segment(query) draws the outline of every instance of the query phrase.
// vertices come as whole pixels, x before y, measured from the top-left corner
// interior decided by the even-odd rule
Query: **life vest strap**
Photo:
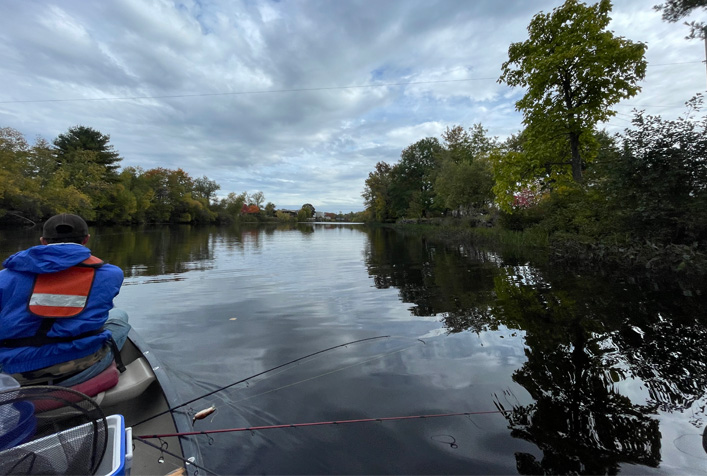
[[[115,341],[112,336],[108,339],[107,343],[111,349],[114,359],[116,366],[120,373],[122,373],[127,369],[123,363],[121,354],[116,342]]]

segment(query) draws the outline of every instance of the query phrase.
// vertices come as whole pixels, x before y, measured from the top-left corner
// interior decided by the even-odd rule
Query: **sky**
[[[440,137],[447,127],[479,124],[501,140],[522,129],[522,116],[514,107],[525,91],[497,82],[510,44],[528,39],[527,26],[535,14],[559,7],[563,0],[104,0],[99,2],[80,0],[3,0],[0,22],[0,127],[16,128],[32,143],[38,135],[50,141],[77,124],[90,127],[110,136],[110,142],[123,158],[121,166],[181,168],[194,178],[205,176],[221,185],[218,195],[260,191],[279,208],[298,209],[307,202],[322,212],[362,211],[365,180],[378,162],[396,163],[404,148],[426,137]],[[672,119],[686,113],[685,102],[707,88],[704,43],[685,39],[689,29],[680,23],[666,23],[652,7],[661,0],[615,0],[610,28],[616,35],[647,44],[648,69],[639,94],[614,106],[618,114],[603,126],[610,132],[620,132],[630,126],[634,109]],[[700,19],[701,11],[687,19]]]

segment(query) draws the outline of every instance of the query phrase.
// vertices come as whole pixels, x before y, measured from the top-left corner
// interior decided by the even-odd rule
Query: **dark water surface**
[[[707,363],[705,297],[619,280],[538,268],[489,251],[447,247],[386,230],[354,225],[314,225],[244,229],[174,227],[92,230],[93,253],[123,269],[127,279],[115,304],[129,313],[133,325],[179,382],[184,401],[315,351],[360,339],[388,336],[335,349],[216,394],[192,405],[195,411],[215,404],[215,417],[196,422],[196,430],[367,418],[466,412],[497,412],[464,416],[282,429],[197,436],[203,445],[204,466],[220,474],[699,474],[707,472],[707,456],[701,444],[707,403]],[[2,256],[36,243],[36,233],[0,232]]]

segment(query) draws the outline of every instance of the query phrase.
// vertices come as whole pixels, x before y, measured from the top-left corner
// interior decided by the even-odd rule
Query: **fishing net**
[[[95,473],[106,451],[108,436],[108,427],[104,414],[93,399],[72,389],[54,386],[30,386],[0,391],[0,475],[86,475]]]

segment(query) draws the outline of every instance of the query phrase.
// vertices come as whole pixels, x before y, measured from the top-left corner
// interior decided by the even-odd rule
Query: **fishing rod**
[[[464,416],[494,414],[503,414],[509,412],[504,410],[493,410],[491,411],[463,412],[451,413],[402,416],[340,420],[324,421],[304,423],[283,424],[248,427],[182,432],[167,434],[144,435],[136,436],[140,440],[199,435],[204,434],[226,433],[252,431],[257,431],[273,429],[294,428],[359,423],[393,421],[420,419],[429,419],[458,416]]]
[[[199,400],[207,397],[224,390],[257,377],[303,360],[335,349],[358,343],[391,337],[389,335],[371,337],[357,340],[356,340],[317,351],[271,368],[217,389],[170,408],[145,419],[131,426],[137,426],[158,417]]]

